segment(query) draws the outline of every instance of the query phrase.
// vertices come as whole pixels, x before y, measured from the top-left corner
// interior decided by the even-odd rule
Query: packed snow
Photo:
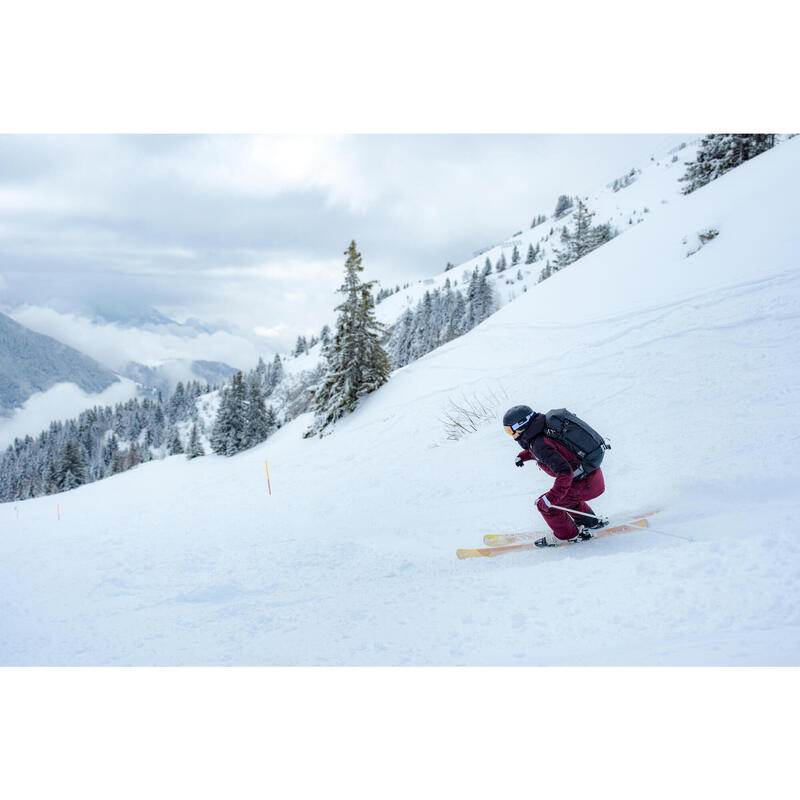
[[[56,496],[0,505],[0,664],[11,665],[792,665],[800,663],[800,547],[795,522],[800,511],[796,422],[800,392],[800,245],[795,182],[800,170],[800,140],[793,138],[687,197],[679,196],[675,166],[669,200],[622,235],[539,285],[532,284],[476,329],[403,368],[324,438],[302,439],[311,418],[296,418],[262,445],[234,457],[170,458]],[[578,545],[459,562],[455,548],[481,545],[484,533],[542,529],[533,503],[553,482],[533,466],[514,468],[516,449],[499,422],[506,407],[522,402],[540,410],[566,406],[612,440],[604,466],[607,492],[592,505],[610,516],[659,508],[651,528]],[[453,404],[487,406],[488,418],[472,433],[448,440],[444,418]],[[719,231],[702,246],[699,235]]]

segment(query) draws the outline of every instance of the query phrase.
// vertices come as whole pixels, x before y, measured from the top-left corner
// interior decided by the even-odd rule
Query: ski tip
[[[465,548],[456,550],[457,559],[463,559],[479,557],[491,557],[492,553],[484,548]]]

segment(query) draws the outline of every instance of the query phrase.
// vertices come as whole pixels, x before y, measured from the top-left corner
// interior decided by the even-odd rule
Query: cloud
[[[0,136],[0,264],[5,280],[4,303],[51,307],[74,312],[115,303],[119,297],[173,314],[228,322],[249,334],[256,329],[284,331],[287,348],[298,334],[331,323],[347,245],[354,238],[364,256],[365,276],[389,286],[428,276],[529,225],[534,214],[551,214],[558,195],[593,191],[651,154],[679,142],[682,137],[417,135],[267,136]]]
[[[137,395],[137,385],[132,381],[124,378],[113,384],[101,393],[93,394],[85,392],[73,383],[58,383],[45,392],[35,393],[28,398],[20,409],[16,409],[10,418],[0,420],[0,449],[4,449],[17,437],[21,438],[27,435],[36,435],[39,431],[46,430],[53,419],[67,419],[77,417],[80,413],[93,406],[110,406],[127,401]]]
[[[166,328],[155,326],[151,329],[129,328],[114,324],[96,322],[74,314],[57,312],[53,309],[33,306],[23,306],[9,313],[15,321],[35,331],[52,337],[78,350],[113,370],[121,370],[130,360],[153,366],[169,359],[179,358],[220,361],[242,369],[256,364],[259,354],[252,342],[245,338],[223,331],[180,336]]]
[[[267,338],[276,338],[285,334],[287,330],[287,325],[281,324],[271,328],[257,327],[254,329],[254,333],[259,336]]]

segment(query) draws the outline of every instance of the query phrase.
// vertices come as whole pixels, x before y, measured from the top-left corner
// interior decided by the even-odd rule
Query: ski
[[[533,541],[525,541],[505,545],[476,548],[463,548],[456,551],[457,558],[462,559],[481,557],[495,557],[505,553],[522,551],[532,549],[538,549]],[[646,518],[641,518],[625,523],[600,529],[587,541],[615,534],[632,531],[638,528],[646,528],[650,525]],[[566,546],[578,543],[579,542],[565,541],[561,546]]]
[[[507,545],[530,541],[540,538],[546,534],[543,530],[539,532],[525,532],[506,534],[488,534],[483,537],[485,545],[494,547]],[[624,522],[631,523],[644,518],[654,515],[658,511],[652,511],[644,513],[628,516],[622,521],[618,522],[614,519],[613,525],[620,525]],[[604,528],[597,531],[597,533],[603,530],[608,530],[608,528]]]

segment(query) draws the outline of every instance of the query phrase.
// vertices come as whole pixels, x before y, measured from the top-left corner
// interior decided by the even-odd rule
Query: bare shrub
[[[507,393],[502,389],[497,390],[489,388],[480,393],[476,392],[469,396],[465,394],[459,399],[449,398],[440,421],[444,426],[447,440],[460,440],[463,436],[477,431],[480,427],[488,422],[497,423],[500,405],[507,402]]]

